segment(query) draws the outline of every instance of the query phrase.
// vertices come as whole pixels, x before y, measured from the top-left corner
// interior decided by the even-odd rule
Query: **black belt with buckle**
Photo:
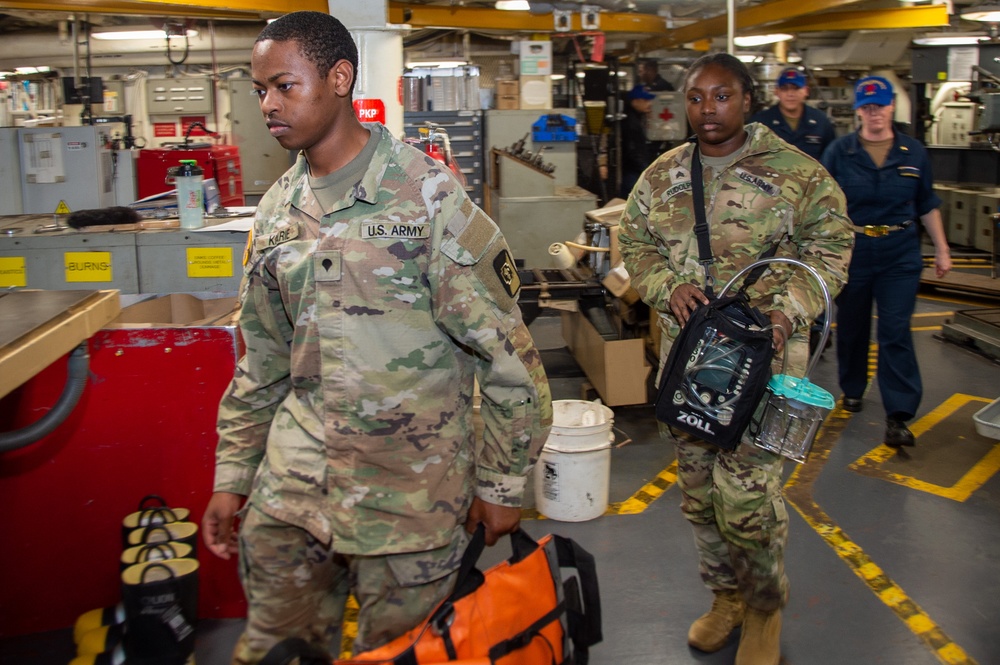
[[[896,225],[876,225],[854,226],[853,228],[856,233],[871,237],[883,237],[888,235],[892,232],[902,230],[907,228],[914,224],[914,220],[908,220]]]

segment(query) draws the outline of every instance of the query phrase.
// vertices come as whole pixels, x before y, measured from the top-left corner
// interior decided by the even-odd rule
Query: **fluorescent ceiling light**
[[[991,4],[979,5],[970,7],[962,11],[960,15],[962,19],[994,23],[1000,23],[1000,5]]]
[[[49,66],[43,66],[33,67],[28,66],[28,67],[15,67],[15,73],[21,75],[43,73],[51,71]]]
[[[413,61],[406,64],[407,67],[412,69],[423,68],[438,68],[443,69],[448,68],[465,67],[468,63],[464,60],[437,60],[433,61]]]
[[[988,35],[977,33],[973,34],[965,33],[931,33],[917,37],[912,40],[914,44],[922,45],[947,46],[977,45],[980,41],[988,39]]]
[[[752,47],[790,40],[793,39],[793,35],[787,34],[770,34],[768,35],[759,35],[739,37],[734,38],[735,45],[742,47]]]
[[[133,30],[119,31],[97,32],[91,33],[92,37],[99,40],[138,40],[165,39],[169,35],[163,30],[149,29],[147,30]],[[185,32],[187,37],[194,37],[198,35],[198,31],[193,29],[189,29]],[[169,37],[180,37],[185,35],[171,33]]]
[[[528,11],[530,8],[528,0],[497,0],[495,4],[495,9],[499,10],[520,11]]]
[[[751,63],[758,62],[762,61],[762,57],[756,54],[736,54],[737,59],[744,63]]]

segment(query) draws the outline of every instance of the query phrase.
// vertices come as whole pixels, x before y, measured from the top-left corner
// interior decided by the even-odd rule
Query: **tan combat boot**
[[[735,590],[713,591],[715,597],[710,611],[697,619],[690,627],[688,637],[688,644],[701,651],[711,653],[719,650],[725,645],[732,631],[744,621],[745,606],[741,594]]]
[[[770,612],[763,612],[748,608],[746,612],[746,617],[743,624],[741,637],[734,665],[779,665],[780,655],[781,609]]]

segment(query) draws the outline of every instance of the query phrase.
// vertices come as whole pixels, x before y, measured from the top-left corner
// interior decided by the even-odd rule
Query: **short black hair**
[[[658,61],[653,58],[642,58],[638,60],[637,64],[641,65],[650,70],[656,72],[658,71]]]
[[[684,89],[687,89],[691,78],[700,70],[709,65],[717,65],[730,71],[739,79],[742,91],[750,94],[750,103],[752,109],[755,97],[755,82],[746,65],[736,57],[728,53],[721,52],[704,55],[697,59],[688,69],[684,82]]]
[[[284,15],[267,25],[256,38],[255,44],[267,40],[280,42],[297,41],[301,54],[317,66],[321,77],[326,78],[331,68],[340,60],[346,60],[353,66],[354,76],[351,88],[352,93],[357,77],[359,59],[357,47],[349,31],[337,18],[325,13],[310,11],[298,11]]]

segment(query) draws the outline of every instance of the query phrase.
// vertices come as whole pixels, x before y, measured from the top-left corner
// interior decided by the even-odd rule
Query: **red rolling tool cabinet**
[[[240,158],[238,148],[230,145],[214,145],[206,147],[180,149],[166,148],[144,149],[139,152],[136,169],[138,197],[142,198],[173,189],[172,185],[166,184],[167,171],[170,167],[177,166],[181,160],[196,160],[204,172],[204,180],[215,178],[220,192],[220,205],[224,207],[245,206]]]

